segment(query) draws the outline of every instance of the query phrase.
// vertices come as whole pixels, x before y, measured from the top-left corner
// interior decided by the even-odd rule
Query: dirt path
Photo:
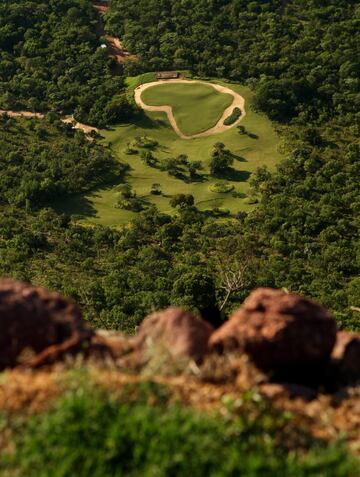
[[[64,116],[61,120],[64,124],[69,124],[73,123],[73,128],[76,129],[82,130],[85,134],[89,134],[93,131],[98,132],[99,130],[98,128],[94,127],[81,123],[75,121],[73,116]],[[6,114],[10,117],[23,117],[29,119],[33,118],[40,119],[44,119],[45,115],[43,113],[39,113],[26,111],[14,111],[0,110],[0,115]]]
[[[126,60],[136,60],[137,56],[130,53],[131,52],[126,51],[121,40],[120,39],[106,34],[103,23],[102,16],[106,14],[109,9],[109,7],[107,3],[98,0],[93,4],[95,9],[100,13],[98,28],[98,35],[104,37],[106,46],[107,46],[109,55],[115,59],[117,63],[122,63]]]
[[[214,83],[210,83],[203,81],[194,81],[177,79],[179,80],[161,80],[141,85],[135,89],[135,101],[141,108],[147,111],[158,112],[165,112],[171,125],[178,136],[183,139],[191,139],[205,137],[221,133],[237,125],[246,115],[244,98],[229,88]],[[150,106],[143,102],[142,97],[142,93],[147,89],[159,84],[170,83],[178,83],[193,84],[198,83],[212,86],[215,89],[219,92],[232,95],[234,99],[231,105],[224,111],[222,116],[215,126],[201,133],[195,135],[189,136],[184,135],[177,125],[171,106]],[[237,106],[242,112],[240,118],[233,124],[229,126],[224,124],[224,120],[231,115],[233,111]]]

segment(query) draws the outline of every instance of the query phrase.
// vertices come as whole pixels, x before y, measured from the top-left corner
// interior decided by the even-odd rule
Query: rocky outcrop
[[[197,372],[200,379],[213,382],[232,382],[243,389],[260,385],[262,394],[270,396],[297,396],[308,400],[320,389],[335,391],[342,386],[360,381],[360,334],[337,332],[335,322],[327,310],[319,304],[300,296],[276,290],[262,288],[254,291],[228,321],[216,330],[207,322],[180,308],[172,308],[151,314],[143,320],[135,337],[112,331],[94,331],[88,327],[76,305],[69,300],[53,292],[9,279],[0,280],[0,370],[15,366],[38,367],[62,360],[67,356],[80,354],[84,357],[109,358],[119,368],[124,369],[164,372],[164,364],[168,366],[170,372],[193,368],[192,360],[198,364]]]
[[[259,391],[261,394],[269,399],[273,400],[285,398],[294,399],[300,399],[310,401],[317,397],[317,393],[313,389],[303,386],[295,384],[281,383],[266,383],[259,386]]]
[[[96,346],[100,348],[107,350],[110,357],[116,361],[118,359],[132,352],[134,349],[131,338],[123,333],[115,331],[105,330],[97,330],[91,340],[92,347]]]
[[[138,333],[133,342],[134,348],[138,351],[146,352],[146,350],[151,348],[164,349],[174,358],[191,358],[197,362],[201,362],[204,356],[208,351],[208,341],[214,329],[209,323],[180,308],[170,308],[163,311],[154,313],[146,318],[140,326]]]
[[[335,346],[332,352],[332,361],[340,380],[346,383],[360,381],[360,336],[359,334],[344,332],[338,332]]]
[[[45,289],[8,279],[0,280],[0,370],[15,366],[21,363],[35,366],[55,361],[58,357],[67,353],[75,353],[86,348],[90,342],[93,333],[86,325],[79,310],[75,304],[56,293],[50,292]]]
[[[210,349],[224,351],[238,347],[248,354],[259,368],[270,371],[308,366],[314,366],[328,361],[336,339],[336,323],[327,310],[317,303],[295,294],[289,294],[279,290],[261,288],[252,293],[224,326],[218,329],[212,336],[210,342]]]

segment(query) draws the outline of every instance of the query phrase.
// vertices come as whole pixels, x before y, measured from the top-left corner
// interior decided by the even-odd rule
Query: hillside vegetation
[[[122,37],[128,50],[141,56],[139,62],[125,63],[123,74],[140,74],[158,69],[191,67],[196,74],[217,76],[244,83],[253,89],[254,106],[276,121],[285,158],[276,169],[256,168],[268,162],[275,166],[273,143],[265,134],[258,134],[259,139],[250,138],[245,132],[256,133],[255,126],[246,125],[251,115],[244,119],[245,131],[235,129],[238,151],[233,148],[229,130],[222,137],[226,148],[240,157],[248,157],[240,149],[269,139],[259,154],[269,154],[265,161],[234,162],[241,172],[250,165],[252,191],[240,181],[238,192],[247,194],[256,207],[244,203],[246,198],[231,198],[231,221],[209,216],[205,201],[218,197],[208,187],[220,181],[214,177],[213,184],[195,183],[194,187],[205,187],[192,207],[189,196],[170,206],[171,197],[153,194],[149,201],[160,209],[147,208],[131,225],[119,230],[98,226],[125,223],[135,215],[132,211],[114,208],[118,200],[142,207],[127,190],[102,189],[63,206],[62,210],[92,219],[95,226],[83,226],[33,203],[33,211],[10,208],[7,201],[3,201],[1,219],[0,274],[12,275],[49,286],[76,298],[93,322],[101,321],[105,326],[132,329],[150,310],[173,303],[206,312],[207,306],[219,309],[227,293],[223,288],[224,272],[220,264],[246,263],[248,271],[242,287],[231,292],[224,311],[234,308],[255,285],[282,287],[319,299],[334,312],[342,327],[359,328],[360,267],[359,258],[359,88],[356,38],[359,27],[359,7],[356,1],[299,2],[191,1],[112,1],[107,18],[107,30]],[[71,0],[59,3],[3,2],[1,8],[2,108],[10,92],[10,103],[30,108],[34,98],[44,97],[42,108],[71,109],[80,105],[84,114],[90,114],[90,107],[102,111],[120,80],[109,76],[108,60],[97,47],[101,43],[95,34],[95,15],[89,2]],[[209,138],[205,148],[194,148],[192,153],[176,142],[172,130],[157,123],[158,130],[143,117],[126,126],[121,125],[104,133],[105,142],[123,162],[133,163],[128,179],[139,196],[149,196],[153,184],[164,182],[176,193],[191,194],[187,184],[143,163],[139,157],[125,154],[126,145],[136,136],[152,136],[162,145],[170,139],[172,149],[168,157],[187,154],[192,161],[207,161],[217,139]],[[24,35],[37,38],[35,60],[24,46]],[[68,47],[57,50],[58,41],[50,39],[55,35],[65,35]],[[80,156],[87,157],[92,146],[82,142]],[[214,203],[212,208],[229,208],[226,202],[229,193],[224,193],[223,205]],[[74,5],[79,9],[75,20],[67,17]],[[40,36],[39,22],[51,31],[48,35]],[[67,172],[61,169],[57,182],[66,182]],[[16,189],[20,181],[11,181],[2,188]],[[200,302],[194,295],[194,288],[203,290]],[[18,146],[11,144],[6,151],[16,152]],[[66,15],[53,15],[63,8],[68,10]],[[54,92],[55,81],[59,88],[60,100]],[[144,175],[145,168],[154,173],[154,177]],[[86,38],[86,45],[79,41],[78,34]],[[76,170],[73,157],[71,169]]]
[[[174,399],[171,387],[148,380],[137,383],[128,382],[114,393],[93,381],[87,372],[79,371],[63,376],[67,383],[62,396],[54,401],[51,408],[29,417],[20,412],[15,413],[17,427],[6,412],[0,412],[0,421],[10,434],[14,451],[3,450],[0,465],[1,475],[19,477],[65,477],[69,475],[101,477],[155,475],[162,477],[190,475],[195,477],[245,475],[253,476],[316,477],[322,475],[328,477],[354,477],[358,469],[357,462],[340,443],[330,445],[314,438],[303,429],[297,433],[292,427],[289,413],[273,410],[268,403],[250,392],[240,405],[229,396],[224,396],[224,402],[217,404],[220,409],[209,412],[193,409]],[[54,383],[48,378],[48,383],[53,389]]]
[[[126,109],[126,100],[118,94],[123,90],[123,77],[119,76],[114,77],[111,73],[112,62],[105,51],[100,48],[100,40],[97,36],[96,29],[99,19],[91,1],[75,0],[51,0],[44,2],[21,0],[14,2],[10,0],[3,0],[0,6],[0,108],[8,110],[13,109],[27,109],[31,111],[41,111],[52,110],[75,115],[79,121],[96,125],[105,125],[113,119],[114,111],[121,102],[123,109],[122,114]]]
[[[360,336],[342,330],[360,332],[360,70],[359,51],[360,7],[359,0],[113,0],[103,10],[104,30],[92,0],[2,0],[0,6],[0,110],[42,111],[43,119],[28,119],[0,114],[0,275],[43,286],[62,295],[11,280],[0,280],[0,477],[183,477],[239,477],[358,477],[359,462],[353,454],[359,451],[359,365]],[[227,86],[245,98],[246,116],[236,125],[239,112],[235,109],[225,120],[232,126],[219,135],[186,140],[178,136],[163,113],[139,110],[134,103],[134,88],[155,80],[155,71],[176,69],[191,78]],[[197,90],[201,102],[169,85],[160,99],[149,96],[148,101],[168,101],[181,108],[175,112],[180,124],[190,132],[211,126],[225,106],[224,98]],[[133,59],[116,61],[103,46],[103,33],[119,38]],[[66,115],[100,128],[87,135],[60,120]]]
[[[70,125],[66,125],[59,121],[56,115],[49,114],[45,120],[17,120],[4,116],[0,117],[1,126],[0,131],[1,163],[0,186],[0,204],[4,204],[31,207],[45,205],[56,198],[63,198],[81,190],[85,191],[110,180],[121,177],[125,167],[114,159],[110,152],[87,139],[82,132],[74,132]]]

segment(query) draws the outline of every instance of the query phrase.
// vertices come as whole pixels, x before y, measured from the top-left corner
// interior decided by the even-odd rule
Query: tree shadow
[[[204,174],[195,174],[192,176],[187,178],[187,183],[202,183],[208,181],[208,175]]]
[[[88,198],[84,196],[79,195],[68,196],[65,200],[57,201],[50,206],[58,213],[66,214],[80,219],[84,218],[97,217],[97,212],[93,205],[92,201]]]
[[[248,160],[242,156],[240,156],[230,152],[229,155],[235,160],[239,162],[248,162]]]
[[[251,173],[247,171],[240,171],[233,168],[228,168],[228,169],[220,174],[217,174],[216,178],[217,177],[220,179],[222,179],[235,182],[243,182],[247,181],[250,177]]]

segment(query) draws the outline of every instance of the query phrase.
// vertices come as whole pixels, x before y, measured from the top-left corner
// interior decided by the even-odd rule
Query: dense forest
[[[46,204],[51,200],[81,191],[88,190],[103,183],[121,177],[126,167],[115,160],[109,151],[86,138],[82,131],[74,131],[71,125],[63,123],[54,114],[50,114],[43,120],[16,120],[5,115],[0,117],[0,139],[1,161],[0,188],[0,203],[30,207]]]
[[[293,0],[280,2],[272,0],[255,1],[239,0],[161,0],[112,0],[110,12],[107,17],[107,24],[110,31],[123,38],[127,48],[140,56],[141,64],[134,67],[150,70],[174,68],[190,69],[201,76],[223,77],[247,83],[257,89],[257,104],[273,119],[285,121],[298,116],[304,121],[325,120],[337,113],[350,120],[351,114],[359,112],[359,75],[360,71],[358,34],[360,19],[359,3],[355,0]]]
[[[38,1],[20,0],[16,2],[5,0],[0,3],[0,109],[27,109],[31,111],[45,111],[49,110],[72,114],[81,122],[102,126],[114,120],[122,119],[113,114],[118,105],[128,114],[129,105],[124,105],[123,76],[112,74],[112,61],[101,47],[101,39],[97,35],[98,15],[91,2],[86,0]]]
[[[126,74],[171,68],[190,68],[197,75],[222,77],[245,83],[255,90],[255,106],[280,124],[286,158],[272,175],[263,167],[250,181],[259,202],[254,211],[225,222],[206,217],[190,204],[171,218],[151,208],[122,230],[81,226],[47,208],[53,198],[106,178],[109,173],[118,174],[109,151],[58,125],[34,120],[25,126],[22,122],[2,120],[0,127],[2,173],[0,177],[0,275],[10,275],[45,285],[75,298],[85,310],[88,319],[97,325],[132,330],[148,312],[171,304],[182,305],[219,320],[220,310],[230,312],[256,285],[283,287],[318,299],[331,308],[343,327],[359,329],[360,265],[360,195],[358,179],[360,174],[360,78],[359,42],[360,6],[358,1],[345,1],[205,0],[112,0],[107,19],[108,32],[123,38],[128,50],[139,55],[139,62],[125,65]],[[122,86],[122,77],[111,77],[111,62],[99,49],[95,32],[96,18],[90,2],[83,0],[52,1],[45,3],[4,1],[0,8],[0,107],[72,111],[91,123],[104,123],[103,111]],[[226,274],[233,271],[241,275],[241,279],[228,294]],[[88,165],[95,162],[97,169],[92,174]],[[43,189],[31,186],[40,179]]]

